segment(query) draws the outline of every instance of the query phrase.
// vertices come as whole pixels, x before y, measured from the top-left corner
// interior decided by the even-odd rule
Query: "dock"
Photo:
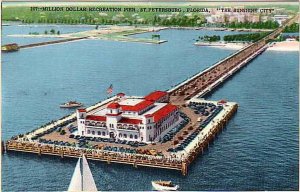
[[[184,131],[189,131],[188,135],[183,140],[193,136],[191,140],[185,145],[184,150],[176,151],[165,150],[167,147],[180,145],[175,143],[175,139],[164,143],[158,143],[155,145],[149,144],[149,146],[137,148],[134,153],[124,152],[109,151],[102,148],[83,148],[76,146],[64,146],[57,144],[45,144],[34,139],[34,137],[46,134],[60,127],[66,126],[76,120],[76,114],[71,114],[56,121],[51,122],[32,131],[24,135],[16,136],[6,142],[2,149],[8,152],[14,151],[19,152],[31,153],[39,155],[47,155],[58,156],[61,158],[69,157],[78,158],[84,153],[87,159],[106,162],[107,164],[113,163],[128,164],[134,167],[149,167],[178,170],[184,175],[188,175],[188,168],[195,160],[198,156],[202,154],[209,144],[215,140],[216,135],[220,133],[238,109],[238,104],[234,102],[222,101],[208,101],[201,98],[215,89],[235,74],[250,62],[262,53],[267,48],[269,40],[273,39],[282,32],[285,26],[290,24],[297,18],[293,18],[282,26],[256,42],[249,45],[237,52],[229,56],[203,71],[198,73],[168,90],[170,98],[170,103],[176,105],[180,110],[189,120],[184,126],[182,130],[177,133],[174,138],[179,135],[182,136]],[[209,115],[198,121],[199,115],[194,113],[193,106],[214,106],[214,110]],[[115,96],[85,109],[89,112],[94,110],[98,107],[107,105],[107,104],[116,100]],[[137,153],[138,150],[152,149],[163,150],[160,155]]]

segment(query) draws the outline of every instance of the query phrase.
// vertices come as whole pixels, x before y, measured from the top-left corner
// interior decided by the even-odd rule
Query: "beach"
[[[285,41],[281,42],[276,42],[269,46],[268,50],[275,51],[299,51],[299,42],[297,41]]]
[[[206,46],[220,48],[233,49],[237,49],[237,50],[242,48],[250,44],[248,43],[231,43],[217,42],[213,43],[203,42],[198,42],[196,43],[195,44],[195,45],[200,46],[204,46],[204,47]]]

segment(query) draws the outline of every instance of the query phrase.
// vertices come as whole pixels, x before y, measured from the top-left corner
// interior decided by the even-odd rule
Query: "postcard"
[[[2,163],[2,191],[202,191],[299,191],[299,186],[299,41],[299,2],[207,2],[58,2],[42,1],[20,2],[6,1],[2,3],[1,47]]]

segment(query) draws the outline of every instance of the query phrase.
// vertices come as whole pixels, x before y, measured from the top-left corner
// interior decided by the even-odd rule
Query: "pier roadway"
[[[287,26],[292,24],[298,19],[298,15],[283,23],[283,25],[272,32],[263,38],[247,46],[235,53],[218,62],[212,66],[205,70],[197,74],[176,86],[168,91],[171,96],[171,102],[178,105],[182,105],[185,104],[185,101],[188,100],[197,95],[202,97],[205,93],[202,95],[198,94],[214,83],[218,81],[223,82],[225,73],[228,77],[233,75],[238,67],[242,67],[241,63],[246,63],[260,54],[264,51],[269,41],[277,37],[283,30]],[[231,72],[231,74],[227,73]]]

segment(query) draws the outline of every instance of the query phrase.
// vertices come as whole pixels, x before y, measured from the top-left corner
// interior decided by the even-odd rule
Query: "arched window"
[[[92,135],[95,135],[95,131],[92,131]]]
[[[105,136],[105,132],[102,132],[102,135]]]
[[[98,135],[101,135],[101,133],[102,132],[98,131]]]
[[[119,137],[122,137],[122,133],[119,133]]]
[[[127,134],[124,134],[123,137],[126,138],[127,138]]]
[[[89,130],[87,132],[89,135],[91,131]]]
[[[135,135],[134,138],[137,139],[138,137],[139,136]]]
[[[131,140],[133,137],[133,135],[131,133],[130,136]]]

